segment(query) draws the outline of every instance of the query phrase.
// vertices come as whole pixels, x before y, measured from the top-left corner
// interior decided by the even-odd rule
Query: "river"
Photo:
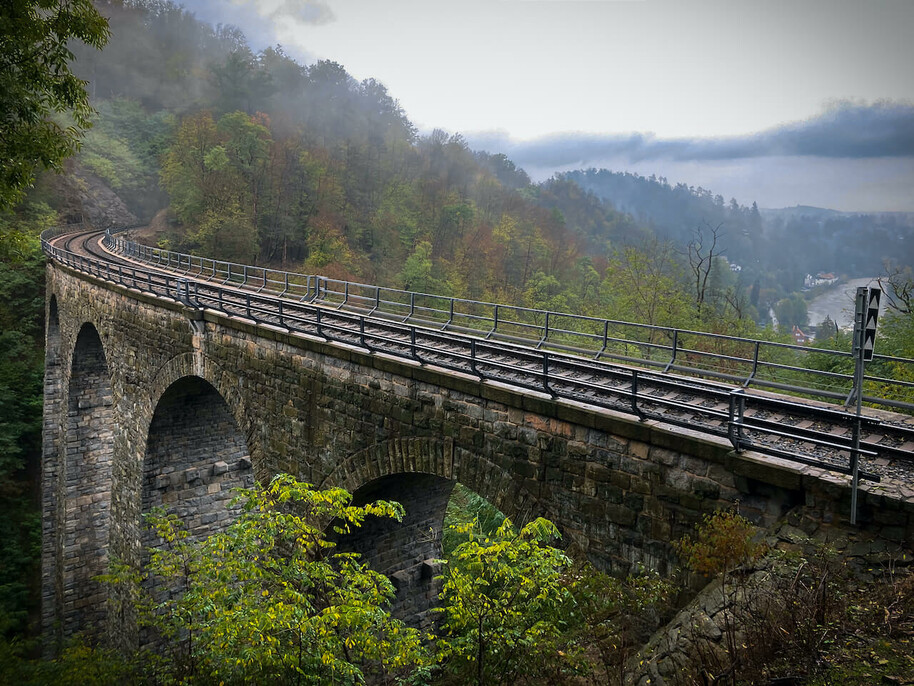
[[[808,305],[808,324],[815,326],[822,322],[827,316],[837,323],[839,327],[846,329],[853,329],[854,319],[855,295],[857,287],[870,285],[877,286],[876,277],[852,279],[840,284],[836,284],[814,298]],[[883,296],[881,303],[880,313],[883,313],[886,305],[886,300]]]

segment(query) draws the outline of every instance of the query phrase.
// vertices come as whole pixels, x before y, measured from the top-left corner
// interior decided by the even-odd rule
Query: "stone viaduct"
[[[104,587],[93,580],[113,557],[137,563],[149,538],[142,525],[142,513],[163,504],[184,517],[195,535],[217,530],[232,516],[226,509],[231,488],[285,471],[318,486],[341,485],[362,499],[382,497],[403,502],[408,516],[402,524],[377,525],[349,544],[363,552],[399,588],[395,611],[417,623],[435,600],[432,559],[438,557],[445,505],[457,481],[483,496],[517,522],[541,515],[554,519],[565,539],[603,569],[624,573],[638,563],[665,572],[674,560],[670,542],[687,532],[704,513],[739,502],[740,511],[765,525],[799,503],[825,519],[847,517],[849,490],[839,478],[748,453],[737,454],[722,441],[613,412],[313,338],[160,299],[91,277],[50,261],[47,272],[47,336],[43,476],[43,626],[52,643],[78,631],[115,635],[133,630],[110,610]],[[868,492],[863,503],[866,518],[899,539],[913,536],[914,518],[911,506]]]

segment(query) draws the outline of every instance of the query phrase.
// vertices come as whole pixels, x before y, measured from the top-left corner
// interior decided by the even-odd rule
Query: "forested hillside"
[[[844,213],[810,207],[800,207],[783,210],[760,210],[754,201],[750,207],[742,206],[734,199],[726,200],[710,190],[681,183],[672,186],[666,178],[653,176],[648,178],[632,173],[589,169],[567,173],[563,176],[648,225],[659,235],[679,243],[687,242],[695,228],[703,223],[720,228],[725,236],[725,252],[730,261],[737,263],[766,287],[779,287],[788,293],[802,288],[805,275],[827,272],[854,277],[874,276],[882,273],[887,260],[904,265],[914,263],[914,217],[899,213],[866,214]]]
[[[358,82],[341,65],[327,60],[303,67],[277,48],[253,53],[238,29],[208,27],[168,2],[102,2],[97,4],[110,18],[113,36],[103,55],[87,50],[77,53],[76,69],[90,81],[98,116],[77,160],[82,170],[110,184],[138,217],[149,220],[159,208],[169,206],[170,229],[154,239],[174,249],[423,291],[639,320],[644,313],[614,297],[628,279],[649,283],[660,270],[671,288],[665,318],[650,316],[650,322],[691,327],[705,321],[758,318],[757,303],[749,303],[750,284],[734,277],[718,257],[726,246],[706,244],[692,259],[713,276],[711,288],[695,292],[689,285],[687,243],[605,203],[569,178],[556,178],[536,186],[503,155],[470,150],[462,136],[436,131],[420,136],[394,98],[373,78]],[[696,217],[692,230],[712,227],[709,219]]]

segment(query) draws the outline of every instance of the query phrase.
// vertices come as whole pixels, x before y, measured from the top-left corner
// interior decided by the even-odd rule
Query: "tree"
[[[474,524],[458,525],[458,535],[469,537],[453,553],[446,568],[442,593],[445,633],[438,641],[438,657],[445,661],[444,669],[457,677],[461,683],[490,684],[509,684],[524,678],[531,683],[544,683],[543,675],[535,672],[547,662],[550,668],[565,662],[565,656],[551,645],[560,637],[564,628],[563,620],[571,614],[572,594],[563,582],[563,572],[571,563],[567,555],[548,544],[559,537],[557,527],[547,520],[539,518],[518,530],[507,518],[490,538],[474,531]]]
[[[44,350],[44,260],[37,238],[38,231],[50,226],[56,215],[46,206],[34,206],[29,202],[24,209],[28,214],[19,221],[20,234],[26,238],[12,261],[0,253],[0,518],[4,523],[0,536],[0,643],[6,638],[24,635],[29,615],[37,606],[35,581],[39,572],[41,517],[33,495],[35,476],[40,473]],[[0,666],[0,683],[15,683],[7,680]],[[0,215],[0,235],[4,234],[4,218]],[[0,665],[6,660],[0,645]]]
[[[78,149],[80,136],[90,125],[91,109],[85,87],[87,83],[71,73],[69,63],[73,56],[67,42],[75,39],[99,49],[106,44],[109,33],[107,22],[93,6],[91,0],[5,0],[0,6],[0,165],[0,210],[10,208],[24,198],[24,191],[32,184],[37,169],[61,170],[62,161]],[[72,117],[73,125],[64,126],[51,118],[57,113]]]
[[[433,265],[431,257],[432,247],[428,241],[422,241],[417,244],[414,252],[408,257],[400,274],[404,289],[422,293],[434,293],[437,289],[438,283],[432,275]]]
[[[801,295],[797,293],[793,293],[788,297],[777,302],[775,306],[775,312],[778,319],[779,328],[783,332],[788,332],[795,326],[801,327],[806,326],[807,318],[807,306],[805,301]]]
[[[713,227],[706,222],[694,230],[693,235],[687,246],[687,253],[689,269],[694,283],[694,291],[697,315],[701,319],[702,308],[708,297],[709,280],[717,253],[716,251],[718,243],[721,237],[721,224]]]
[[[361,506],[350,506],[351,495],[340,488],[318,491],[288,475],[277,475],[267,487],[240,490],[241,512],[227,530],[196,543],[176,516],[157,511],[147,518],[163,543],[151,551],[147,580],[125,566],[116,567],[106,580],[129,590],[127,596],[146,598],[139,604],[141,622],[156,629],[174,654],[160,665],[160,681],[175,680],[180,683],[351,684],[398,675],[427,664],[428,656],[417,631],[392,618],[386,607],[395,592],[388,578],[367,568],[355,553],[335,553],[323,529],[330,521],[340,536],[361,525],[368,515],[402,519],[403,507],[383,500]]]
[[[719,510],[705,516],[702,522],[696,526],[694,539],[688,534],[673,545],[683,562],[689,569],[702,575],[720,578],[721,592],[725,600],[723,614],[723,646],[726,652],[726,664],[719,666],[711,683],[728,683],[735,686],[741,653],[745,651],[745,645],[741,645],[739,634],[740,628],[735,614],[738,596],[746,597],[745,586],[742,578],[735,574],[738,569],[755,561],[766,551],[765,544],[754,541],[755,529],[751,523],[733,510]],[[706,684],[712,677],[708,674],[703,674]]]

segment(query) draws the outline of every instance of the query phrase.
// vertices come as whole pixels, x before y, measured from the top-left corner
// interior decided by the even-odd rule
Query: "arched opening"
[[[437,606],[440,585],[435,578],[440,573],[436,561],[442,557],[442,535],[446,510],[455,482],[432,474],[407,473],[382,477],[365,485],[353,494],[353,505],[361,505],[378,500],[397,501],[403,505],[405,513],[402,523],[391,519],[368,517],[360,529],[338,540],[339,550],[358,552],[371,568],[389,577],[397,591],[391,609],[394,616],[417,628],[431,628],[434,620],[430,613],[430,609]]]
[[[520,527],[538,516],[549,516],[535,497],[507,471],[481,456],[456,446],[450,441],[429,437],[416,438],[398,438],[373,445],[339,462],[319,486],[340,486],[353,493],[354,504],[358,505],[382,499],[400,502],[405,508],[404,521],[368,518],[363,526],[347,536],[332,535],[342,552],[358,552],[371,567],[393,579],[397,592],[392,607],[392,614],[409,625],[423,629],[432,627],[437,616],[429,611],[438,605],[440,567],[433,561],[442,558],[442,538],[449,504],[458,483],[457,496],[468,489]]]
[[[105,589],[92,578],[106,571],[111,490],[111,473],[114,437],[113,394],[105,353],[97,330],[90,324],[85,324],[79,332],[73,354],[67,405],[67,426],[65,448],[65,464],[62,479],[64,498],[62,517],[57,518],[63,531],[57,535],[60,541],[61,588],[63,615],[62,627],[63,635],[71,635],[79,631],[94,633],[100,629],[105,617]]]
[[[253,485],[253,475],[250,456],[246,441],[224,399],[210,383],[198,377],[189,376],[180,379],[169,386],[158,401],[149,430],[143,470],[142,507],[144,513],[160,506],[181,518],[192,536],[201,539],[225,528],[232,517],[228,507],[233,495],[232,488]],[[153,532],[144,529],[142,540],[144,547],[156,544]]]
[[[350,535],[336,538],[341,552],[358,552],[371,568],[390,577],[397,592],[391,607],[392,614],[409,625],[424,630],[432,629],[437,618],[430,610],[439,606],[441,561],[461,540],[448,532],[449,525],[466,523],[467,519],[483,512],[481,529],[486,532],[493,531],[504,521],[504,515],[484,498],[456,481],[425,473],[404,473],[382,477],[367,484],[353,493],[353,505],[362,505],[379,500],[398,501],[405,509],[402,523],[391,519],[370,517]]]

